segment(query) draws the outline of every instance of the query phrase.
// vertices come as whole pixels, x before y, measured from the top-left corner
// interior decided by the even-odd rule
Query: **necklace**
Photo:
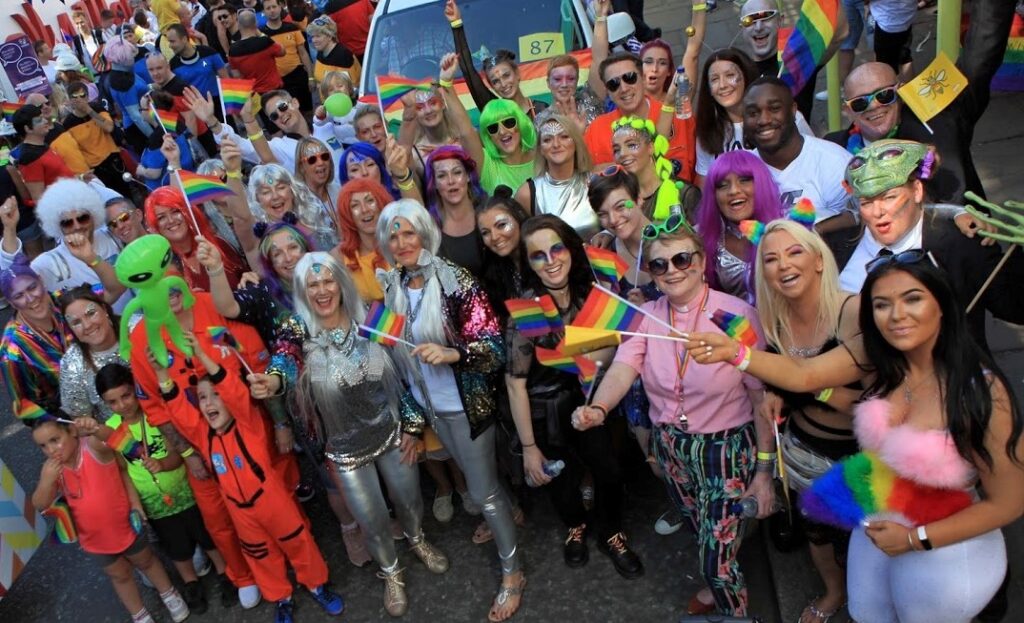
[[[937,380],[933,371],[923,379],[914,384],[912,387],[907,385],[907,376],[904,377],[904,386],[902,392],[904,403],[899,423],[900,424],[904,423],[908,418],[913,400],[914,392],[927,382],[931,380]]]
[[[677,411],[677,418],[679,422],[679,426],[684,432],[688,430],[689,422],[685,410],[684,390],[683,381],[690,359],[688,351],[673,342],[676,356],[677,374],[675,393],[678,397],[679,405]],[[696,331],[696,326],[705,310],[709,294],[709,287],[705,285],[702,291],[699,305],[693,309],[694,317],[689,332],[692,333]],[[672,304],[668,302],[668,320],[670,325],[675,327],[675,310]],[[688,306],[684,306],[683,314],[690,311]]]

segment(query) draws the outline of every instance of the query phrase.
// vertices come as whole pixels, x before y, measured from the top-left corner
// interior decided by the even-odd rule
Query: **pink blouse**
[[[737,427],[751,421],[753,416],[748,390],[763,390],[763,383],[751,376],[744,374],[728,363],[702,365],[691,359],[686,366],[681,384],[677,383],[680,366],[679,358],[685,353],[683,344],[675,341],[635,336],[627,338],[616,351],[615,362],[630,366],[641,376],[650,404],[650,418],[654,424],[666,426],[677,424],[680,402],[677,387],[682,386],[682,402],[689,424],[688,433],[713,433]],[[674,327],[682,331],[722,332],[709,317],[718,309],[747,317],[759,337],[755,349],[762,350],[765,343],[756,309],[740,299],[711,289],[703,309],[675,309],[674,314]],[[668,299],[664,296],[655,301],[646,303],[643,309],[669,324],[670,318]],[[636,331],[658,335],[670,335],[666,327],[645,316]],[[698,295],[691,303],[698,306],[702,296]]]

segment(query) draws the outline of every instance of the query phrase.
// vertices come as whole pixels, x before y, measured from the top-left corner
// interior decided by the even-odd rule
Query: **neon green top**
[[[161,472],[154,475],[146,469],[141,459],[132,460],[125,457],[128,473],[138,493],[148,518],[157,519],[174,515],[191,507],[196,503],[187,479],[186,466],[183,464],[173,470]],[[144,443],[147,455],[157,460],[169,456],[164,437],[159,429],[149,424],[144,415],[138,423],[127,425],[134,439]],[[122,415],[115,413],[104,424],[115,429],[122,423]]]

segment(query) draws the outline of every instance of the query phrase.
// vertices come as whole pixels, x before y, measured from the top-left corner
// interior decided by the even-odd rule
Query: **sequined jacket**
[[[60,384],[60,400],[62,409],[73,417],[95,417],[102,422],[107,420],[113,413],[97,393],[95,386],[96,372],[107,364],[118,363],[126,366],[130,365],[120,357],[117,348],[104,352],[91,354],[92,365],[86,361],[86,356],[79,344],[71,343],[60,362],[61,379]]]
[[[431,278],[441,279],[442,317],[446,319],[445,328],[448,346],[457,350],[461,358],[452,367],[461,400],[470,425],[471,437],[475,438],[492,424],[497,409],[495,386],[505,360],[505,348],[501,327],[484,290],[469,271],[445,259],[434,257],[435,274]],[[383,275],[384,300],[392,307],[396,290],[400,288],[406,269],[398,267]],[[422,415],[424,406],[414,403]]]
[[[19,322],[17,316],[11,319],[4,328],[0,351],[0,369],[9,399],[14,402],[14,415],[26,424],[46,413],[54,415],[59,407],[59,382],[60,360],[68,344],[72,343],[72,333],[62,316],[55,312],[57,329],[56,334],[60,339],[55,343],[40,336],[26,323]]]

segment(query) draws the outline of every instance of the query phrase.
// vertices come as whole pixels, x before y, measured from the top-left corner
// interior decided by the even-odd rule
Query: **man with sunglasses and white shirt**
[[[646,95],[640,79],[642,75],[642,63],[638,57],[629,53],[617,53],[609,56],[601,63],[598,72],[591,72],[589,80],[598,81],[597,92],[604,88],[617,108],[613,111],[600,115],[587,127],[584,138],[595,167],[615,163],[612,148],[612,123],[624,115],[645,118],[657,123],[661,113],[662,104],[652,97]],[[673,117],[669,147],[666,157],[674,163],[675,177],[692,183],[696,158],[695,117],[683,120]]]

